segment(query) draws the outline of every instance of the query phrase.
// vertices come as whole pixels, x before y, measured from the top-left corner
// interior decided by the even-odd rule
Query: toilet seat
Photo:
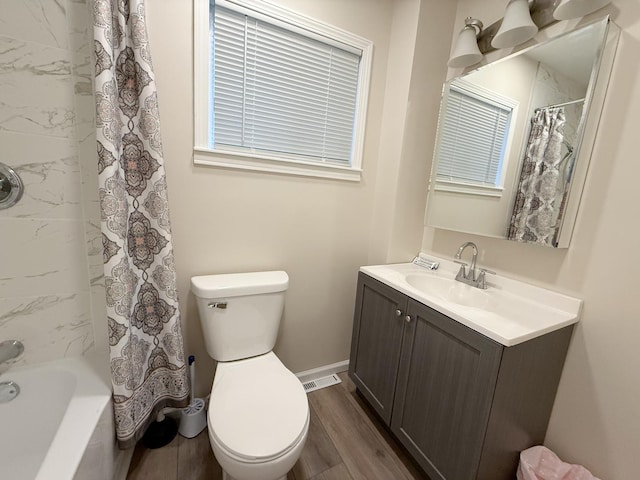
[[[219,447],[230,456],[247,463],[267,462],[284,455],[296,446],[306,436],[309,420],[309,408],[306,394],[302,385],[298,378],[284,366],[272,351],[260,356],[238,361],[218,363],[209,403],[208,418],[209,430]]]

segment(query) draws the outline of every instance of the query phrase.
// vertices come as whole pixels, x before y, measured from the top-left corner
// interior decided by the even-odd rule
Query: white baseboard
[[[297,373],[296,375],[300,380],[303,383],[326,376],[336,373],[347,371],[349,366],[349,360],[346,360],[332,364],[312,369]]]

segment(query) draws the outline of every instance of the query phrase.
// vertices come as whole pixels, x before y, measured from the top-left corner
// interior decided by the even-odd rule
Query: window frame
[[[517,100],[501,95],[476,84],[458,78],[455,85],[449,84],[445,100],[441,108],[441,119],[448,105],[449,90],[453,88],[461,92],[465,95],[472,96],[489,104],[511,109],[510,120],[507,126],[507,138],[504,150],[504,154],[500,167],[499,184],[494,186],[453,180],[438,179],[437,172],[443,126],[440,122],[438,126],[436,148],[432,170],[432,176],[434,183],[434,190],[447,192],[482,196],[499,197],[503,195],[507,172],[512,150],[513,139],[518,116],[519,104]]]
[[[334,165],[285,155],[272,155],[256,151],[239,151],[232,148],[217,148],[213,149],[209,148],[210,116],[213,101],[210,85],[210,64],[211,58],[209,33],[210,19],[210,0],[194,0],[194,136],[193,159],[194,164],[237,169],[355,181],[361,181],[365,132],[365,122],[367,110],[373,49],[373,42],[339,28],[263,0],[216,0],[216,4],[264,20],[295,32],[333,44],[342,44],[362,52],[360,63],[356,102],[351,161],[349,166]]]

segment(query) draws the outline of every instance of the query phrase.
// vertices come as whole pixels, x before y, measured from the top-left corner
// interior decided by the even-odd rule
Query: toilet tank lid
[[[216,298],[279,292],[284,291],[288,288],[288,276],[286,272],[282,271],[268,271],[266,272],[256,272],[210,275],[196,276],[191,278],[191,289],[196,296],[202,298]]]

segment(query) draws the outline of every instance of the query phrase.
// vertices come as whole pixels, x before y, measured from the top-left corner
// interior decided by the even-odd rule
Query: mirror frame
[[[540,46],[581,29],[597,24],[604,24],[602,44],[595,59],[585,97],[584,105],[576,133],[575,152],[575,164],[564,213],[559,229],[556,248],[568,248],[572,237],[591,158],[601,114],[612,68],[620,32],[620,28],[607,15],[544,39],[527,47],[451,78],[444,83],[441,95],[441,102],[429,181],[427,203],[425,213],[425,225],[434,228],[457,231],[477,235],[509,240],[506,235],[497,236],[454,228],[449,228],[429,223],[430,200],[436,183],[435,179],[442,117],[449,85],[456,79],[463,79],[473,73],[523,54]],[[515,177],[517,183],[522,166],[522,153],[520,153],[519,163]],[[508,200],[513,204],[515,197]],[[525,130],[524,139],[528,136]]]

